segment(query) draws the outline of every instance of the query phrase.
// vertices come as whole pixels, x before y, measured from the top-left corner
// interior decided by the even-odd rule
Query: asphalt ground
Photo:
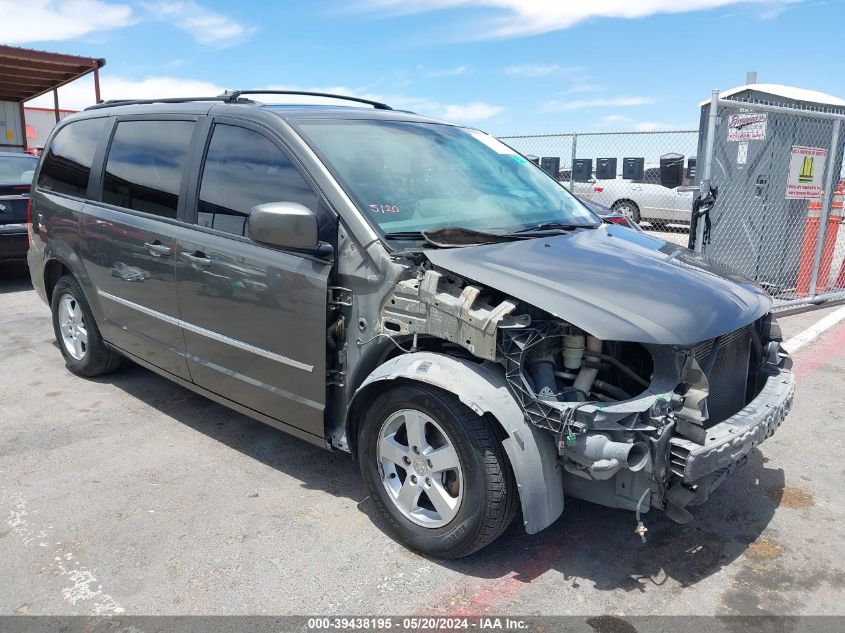
[[[845,402],[845,320],[795,354],[798,388],[794,409],[786,422],[695,514],[693,522],[681,527],[655,511],[645,515],[649,541],[643,545],[635,534],[633,514],[573,500],[555,525],[530,537],[516,523],[495,544],[466,559],[444,563],[411,553],[387,537],[365,492],[355,463],[346,454],[326,452],[226,409],[131,364],[115,374],[96,380],[79,379],[66,371],[53,338],[49,311],[30,288],[25,268],[0,271],[0,325],[6,342],[0,356],[0,615],[191,614],[613,614],[620,615],[845,614],[844,410]],[[781,324],[788,339],[830,310],[785,317]]]

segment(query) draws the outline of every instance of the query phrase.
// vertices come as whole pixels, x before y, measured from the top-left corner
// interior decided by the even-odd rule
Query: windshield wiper
[[[447,226],[423,231],[422,235],[426,242],[435,246],[444,248],[470,246],[485,244],[509,242],[521,238],[512,234],[494,233],[461,227]]]
[[[547,234],[551,231],[557,231],[572,230],[580,228],[596,228],[592,225],[574,224],[553,221],[547,222],[505,233],[497,232],[490,232],[454,226],[447,226],[419,231],[406,231],[385,233],[385,238],[391,240],[421,240],[438,247],[447,248],[506,242],[522,239],[529,239],[535,234]]]
[[[550,222],[545,222],[513,231],[512,234],[524,234],[556,230],[567,231],[582,228],[596,228],[596,225],[567,223],[558,221],[548,221]]]
[[[422,240],[424,239],[421,231],[401,231],[397,232],[393,232],[385,233],[384,238],[391,240]]]
[[[454,226],[445,226],[419,231],[407,231],[386,233],[384,238],[392,240],[421,240],[438,247],[447,248],[506,242],[522,238],[512,234],[495,233]]]

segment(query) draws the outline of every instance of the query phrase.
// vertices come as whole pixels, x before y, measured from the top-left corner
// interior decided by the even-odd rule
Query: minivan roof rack
[[[335,99],[361,103],[373,106],[375,109],[386,110],[393,110],[390,106],[384,103],[376,101],[352,96],[310,91],[282,90],[271,90],[237,90],[225,92],[221,97],[226,97],[233,100],[237,99],[242,95],[270,94],[310,96]]]
[[[389,105],[376,101],[357,97],[320,92],[285,90],[236,90],[234,91],[227,91],[220,95],[212,97],[183,97],[152,99],[107,100],[87,107],[85,111],[122,105],[138,105],[160,103],[179,103],[216,101],[227,103],[255,103],[250,99],[240,99],[241,95],[250,95],[271,94],[309,96],[342,100],[366,104],[381,110],[393,110]]]
[[[229,95],[222,95],[213,97],[186,97],[146,99],[107,100],[87,107],[85,110],[91,110],[122,105],[138,105],[160,103],[177,103],[200,102],[216,101],[223,102],[234,102],[235,100],[231,99]],[[241,103],[253,103],[245,99],[237,101]]]

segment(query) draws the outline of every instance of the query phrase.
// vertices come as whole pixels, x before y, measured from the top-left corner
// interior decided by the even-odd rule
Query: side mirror
[[[284,248],[299,249],[317,249],[319,244],[317,219],[313,211],[300,204],[291,202],[272,202],[254,206],[250,211],[249,220],[249,234],[251,238],[259,242]]]

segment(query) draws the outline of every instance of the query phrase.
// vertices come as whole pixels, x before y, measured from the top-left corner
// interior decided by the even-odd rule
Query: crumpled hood
[[[602,339],[687,346],[727,333],[752,322],[770,310],[773,301],[762,288],[734,272],[684,248],[650,235],[615,226],[603,226],[595,230],[583,229],[558,236],[452,249],[428,249],[424,252],[432,264],[536,306]]]

